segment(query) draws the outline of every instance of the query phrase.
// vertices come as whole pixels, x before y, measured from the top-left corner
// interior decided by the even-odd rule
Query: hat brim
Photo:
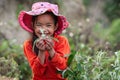
[[[37,13],[33,11],[25,12],[27,11],[21,11],[18,18],[19,23],[22,28],[27,31],[31,33],[33,33],[32,19],[33,16],[42,14],[46,12],[47,10],[44,9],[44,12]],[[55,30],[55,34],[61,34],[64,29],[68,27],[68,22],[64,16],[55,14],[57,17],[58,15],[58,27],[56,31]],[[54,12],[53,11],[53,13],[54,13]]]

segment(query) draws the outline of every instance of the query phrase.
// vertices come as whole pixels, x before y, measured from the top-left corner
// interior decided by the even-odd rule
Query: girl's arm
[[[41,64],[40,60],[32,50],[32,46],[30,41],[28,40],[24,42],[24,53],[29,63],[33,73],[39,75],[45,74],[44,73],[46,68],[46,64]]]
[[[51,63],[58,69],[63,70],[67,68],[67,59],[69,58],[64,56],[69,55],[70,51],[70,48],[69,43],[67,39],[68,38],[62,37],[58,38],[59,42],[57,44],[56,46],[55,44],[55,49],[54,47],[55,53],[54,55],[51,59]],[[54,52],[54,51],[53,50],[53,52]]]

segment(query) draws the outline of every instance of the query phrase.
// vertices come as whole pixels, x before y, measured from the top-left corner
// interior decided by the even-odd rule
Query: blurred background
[[[77,75],[77,80],[120,80],[120,50],[120,0],[0,0],[0,80],[30,80],[31,78],[31,72],[28,64],[23,54],[22,45],[24,41],[25,40],[29,37],[29,33],[28,33],[22,29],[18,23],[18,16],[20,11],[23,10],[27,11],[31,10],[31,7],[34,2],[41,1],[49,1],[47,2],[58,4],[59,6],[60,11],[59,12],[67,18],[70,24],[68,28],[67,29],[63,31],[62,35],[66,36],[68,39],[70,43],[71,49],[71,53],[76,53],[77,57],[75,56],[73,60],[76,64],[71,63],[71,68],[73,69],[73,73]],[[69,73],[68,78],[70,80],[75,80],[73,74],[72,77]],[[78,57],[79,55],[79,59],[78,61]],[[92,74],[88,74],[91,73],[92,71]],[[77,66],[79,65],[80,67]]]

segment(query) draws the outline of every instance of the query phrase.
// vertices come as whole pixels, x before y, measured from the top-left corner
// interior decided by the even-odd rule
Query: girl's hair
[[[58,21],[58,17],[53,14],[54,13],[48,11],[43,14],[47,14],[51,16],[54,20],[54,25],[56,25]],[[34,45],[34,41],[38,38],[36,34],[35,35],[35,31],[34,31],[32,37],[32,47]],[[34,25],[36,20],[38,16],[37,14],[37,16],[33,16],[32,19],[33,25],[33,29],[34,29]],[[34,51],[36,54],[37,56],[38,54],[39,49],[36,47],[36,46],[35,44]]]

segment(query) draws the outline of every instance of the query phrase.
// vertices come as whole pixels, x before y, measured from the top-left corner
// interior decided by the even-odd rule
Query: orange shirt
[[[58,41],[54,41],[54,48],[56,52],[54,56],[50,61],[49,56],[49,55],[47,51],[46,50],[45,57],[46,55],[45,62],[46,63],[42,64],[40,63],[40,59],[38,59],[38,58],[32,50],[32,41],[30,40],[26,40],[24,43],[24,53],[29,63],[32,70],[33,76],[33,80],[66,80],[62,78],[61,75],[62,74],[57,73],[57,71],[58,69],[63,70],[65,70],[67,67],[67,63],[66,65],[67,61],[67,57],[64,56],[70,53],[70,48],[67,38],[64,37],[59,35],[56,35],[55,38],[56,38],[60,41],[56,42]]]

